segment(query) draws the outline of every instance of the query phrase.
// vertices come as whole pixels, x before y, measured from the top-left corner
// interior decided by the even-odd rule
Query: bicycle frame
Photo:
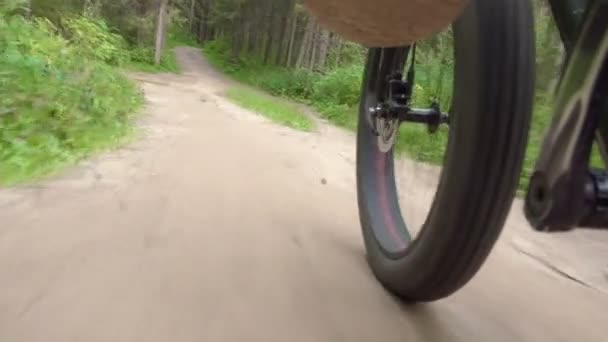
[[[589,162],[593,140],[597,141],[600,150],[607,161],[608,123],[606,116],[608,109],[608,22],[608,0],[550,0],[550,5],[567,53],[566,66],[558,88],[553,119],[543,143],[542,149],[530,182],[525,204],[526,217],[535,229],[546,231],[570,230],[574,227],[608,228],[608,174],[589,170]]]
[[[589,5],[590,0],[549,0],[549,4],[554,18],[567,52],[568,54],[571,52],[580,31],[580,26],[584,19],[585,12]]]

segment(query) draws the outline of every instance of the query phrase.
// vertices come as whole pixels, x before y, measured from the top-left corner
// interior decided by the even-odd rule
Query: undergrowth
[[[114,146],[128,137],[133,116],[142,103],[142,96],[137,87],[118,71],[117,67],[128,61],[129,54],[122,38],[110,32],[103,22],[79,16],[69,20],[65,32],[61,32],[47,20],[38,18],[28,19],[0,7],[0,184],[9,185],[46,175],[97,151]]]
[[[126,66],[132,70],[153,73],[169,72],[174,73],[179,73],[180,71],[175,55],[174,46],[167,46],[163,51],[163,53],[160,64],[156,66],[154,59],[154,50],[146,47],[133,47],[129,52],[130,58]]]

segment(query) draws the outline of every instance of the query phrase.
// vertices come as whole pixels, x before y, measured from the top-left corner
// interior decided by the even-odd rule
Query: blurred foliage
[[[95,18],[78,16],[64,19],[64,36],[77,48],[77,52],[84,57],[101,61],[111,65],[120,66],[124,64],[129,58],[129,53],[127,49],[127,44],[123,37],[118,34],[111,32],[105,21]]]
[[[18,5],[15,1],[11,8],[5,4],[0,9],[0,184],[10,184],[46,174],[68,163],[72,163],[92,152],[118,144],[129,132],[131,119],[142,102],[142,97],[135,85],[114,68],[123,61],[127,53],[121,39],[109,32],[106,26],[99,21],[80,17],[66,21],[69,34],[68,40],[60,35],[62,31],[48,19],[36,17],[27,19],[19,14]],[[92,47],[96,44],[103,46],[98,52]]]

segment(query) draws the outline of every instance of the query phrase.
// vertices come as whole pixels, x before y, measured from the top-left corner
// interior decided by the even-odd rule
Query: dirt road
[[[583,232],[556,236],[539,235],[529,231],[515,207],[504,236],[479,275],[457,295],[434,304],[406,307],[389,296],[374,279],[366,266],[358,223],[354,182],[354,135],[322,124],[316,133],[302,133],[278,126],[227,102],[217,94],[229,83],[206,64],[195,49],[177,50],[185,75],[139,75],[149,103],[142,121],[143,137],[128,147],[88,161],[54,179],[31,187],[0,190],[0,342],[194,342],[233,341],[286,342],[393,341],[424,342],[606,341],[608,310],[605,273],[607,244],[600,241],[604,235]]]

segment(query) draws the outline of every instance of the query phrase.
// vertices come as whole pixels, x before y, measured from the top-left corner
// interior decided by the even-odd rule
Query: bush
[[[156,72],[170,72],[177,73],[180,71],[173,48],[166,48],[161,59],[160,65],[155,65],[154,56],[155,52],[154,49],[145,47],[134,47],[129,52],[129,67],[139,71],[155,73]]]
[[[311,99],[314,90],[314,86],[319,79],[319,75],[314,73],[302,70],[294,70],[278,67],[264,65],[258,58],[251,56],[244,56],[237,61],[233,61],[230,50],[230,44],[224,40],[217,40],[206,43],[203,51],[212,64],[234,78],[248,84],[259,87],[274,95],[283,96],[302,101],[307,101]]]
[[[231,72],[225,68],[230,64],[230,47],[228,43],[224,40],[214,40],[206,43],[203,49],[209,60],[215,65],[222,68],[224,71]]]
[[[132,83],[107,63],[115,63],[111,53],[92,56],[89,43],[82,39],[66,40],[56,33],[56,29],[47,20],[39,19],[29,21],[20,16],[0,12],[0,183],[11,183],[48,173],[67,163],[71,163],[92,152],[113,145],[129,131],[132,115],[141,103],[141,94]]]
[[[353,66],[342,67],[338,68],[331,72],[322,76],[314,86],[314,92],[312,98],[315,103],[327,104],[353,106],[359,102],[360,96],[361,86],[363,71],[361,65],[351,65]]]
[[[136,47],[130,50],[130,60],[133,62],[147,64],[153,64],[154,62],[154,52],[152,49],[143,47]]]
[[[263,89],[275,95],[279,95],[303,101],[311,99],[314,89],[315,84],[319,79],[318,75],[307,71],[299,70],[291,70],[280,68],[275,68],[264,71],[260,70],[257,74],[263,77],[257,77],[257,85]]]
[[[103,20],[79,16],[69,18],[63,22],[65,29],[64,33],[66,37],[76,49],[78,53],[85,57],[97,60],[112,65],[119,66],[125,63],[129,57],[126,41],[118,34],[112,33],[107,25]]]

